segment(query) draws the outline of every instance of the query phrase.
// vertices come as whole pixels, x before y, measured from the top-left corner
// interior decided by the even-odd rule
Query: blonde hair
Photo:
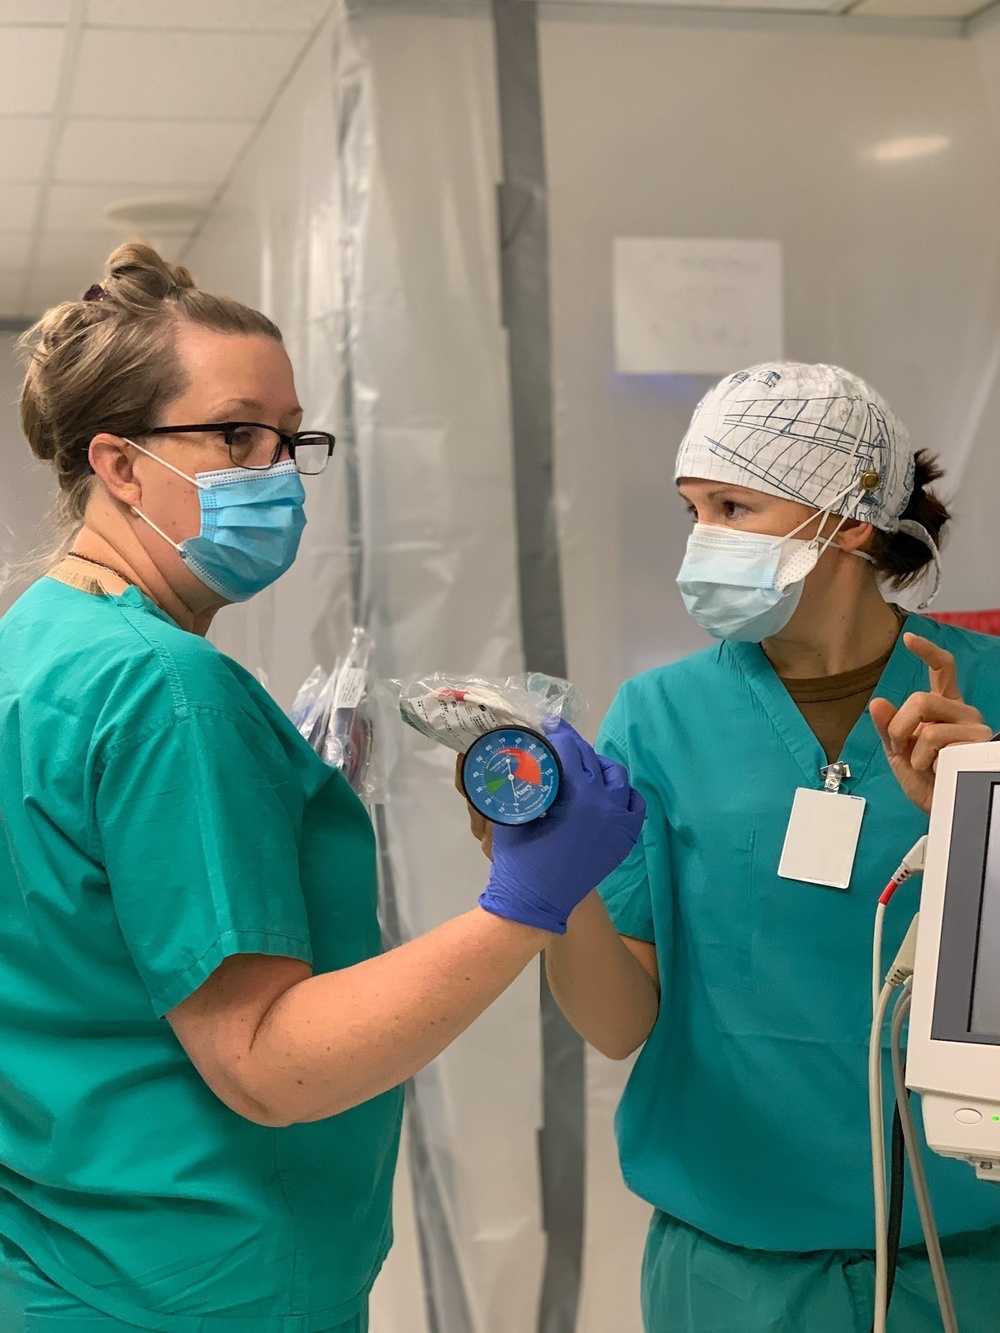
[[[186,388],[187,380],[176,349],[176,332],[181,321],[226,333],[267,336],[280,343],[282,335],[274,323],[261,313],[234,300],[197,289],[188,269],[170,264],[148,245],[129,243],[116,248],[107,261],[101,283],[91,288],[83,299],[54,306],[20,339],[19,347],[26,369],[20,400],[21,427],[36,457],[52,464],[60,489],[54,517],[65,536],[81,525],[94,477],[88,458],[91,439],[101,432],[132,438],[158,423],[163,409]]]

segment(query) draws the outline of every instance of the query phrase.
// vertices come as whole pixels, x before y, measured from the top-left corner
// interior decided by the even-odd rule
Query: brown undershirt
[[[780,679],[825,751],[828,763],[836,763],[840,758],[847,738],[867,707],[893,650],[891,649],[876,661],[848,672],[818,678]]]

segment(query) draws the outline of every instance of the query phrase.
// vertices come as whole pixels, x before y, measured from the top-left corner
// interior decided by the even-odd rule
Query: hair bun
[[[128,242],[118,247],[111,255],[106,263],[102,285],[108,298],[129,309],[137,311],[149,310],[165,300],[172,299],[179,291],[194,288],[195,284],[190,272],[184,267],[170,264],[148,245],[135,242]]]

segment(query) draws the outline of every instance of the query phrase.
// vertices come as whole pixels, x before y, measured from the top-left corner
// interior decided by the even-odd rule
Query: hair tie
[[[107,294],[104,288],[99,284],[94,284],[87,289],[82,298],[84,302],[105,300]]]

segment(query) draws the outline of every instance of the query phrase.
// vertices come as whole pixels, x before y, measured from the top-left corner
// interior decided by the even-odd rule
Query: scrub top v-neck
[[[872,923],[878,893],[928,822],[897,786],[867,711],[852,729],[840,756],[852,773],[843,790],[867,800],[852,881],[847,892],[780,878],[777,871],[795,791],[822,787],[823,748],[758,645],[728,642],[625,683],[602,726],[599,749],[624,763],[649,805],[647,824],[635,852],[599,890],[620,933],[655,943],[662,988],[659,1018],[633,1070],[616,1119],[622,1168],[630,1188],[661,1210],[728,1243],[752,1248],[796,1251],[865,1248],[872,1234],[866,1079]],[[955,653],[964,696],[988,716],[1000,697],[1000,642],[912,615],[904,625]],[[1000,1196],[960,1164],[929,1156],[928,1168],[943,1233],[967,1231],[1000,1223]],[[898,640],[875,691],[897,704],[926,684],[926,669]],[[886,953],[897,947],[917,904],[918,887],[910,884],[898,894],[887,926]],[[909,1209],[902,1243],[916,1243],[919,1225]]]

